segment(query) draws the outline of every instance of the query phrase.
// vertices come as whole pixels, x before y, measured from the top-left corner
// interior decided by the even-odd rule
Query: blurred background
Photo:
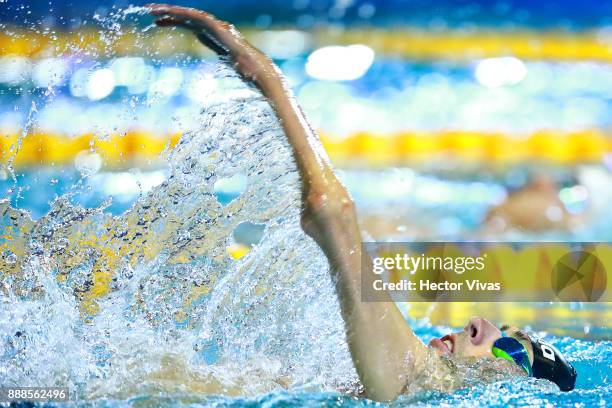
[[[608,203],[612,198],[612,140],[609,132],[612,119],[612,3],[599,1],[536,1],[329,0],[207,1],[176,1],[176,4],[201,8],[237,25],[251,42],[268,54],[281,67],[356,202],[365,236],[377,240],[432,240],[611,241],[612,219]],[[140,195],[164,181],[164,164],[159,154],[178,140],[183,132],[198,128],[198,110],[230,85],[214,75],[213,56],[186,32],[154,29],[149,18],[137,15],[139,2],[50,0],[45,2],[0,0],[0,197],[38,217],[47,213],[51,199],[69,192],[72,200],[90,208],[105,204],[114,215],[125,211]],[[551,316],[564,321],[558,327],[580,337],[608,337],[606,326],[612,316],[607,305],[582,305],[544,308],[488,306],[518,324]],[[479,313],[473,306],[451,305],[431,309],[425,304],[413,305],[413,314],[453,325],[462,325],[466,315]],[[257,225],[236,232],[236,257],[259,239]],[[219,186],[219,198],[228,201],[240,193],[239,181]]]

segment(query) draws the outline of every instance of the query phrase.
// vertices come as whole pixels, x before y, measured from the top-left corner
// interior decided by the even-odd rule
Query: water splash
[[[52,201],[48,212],[37,221],[15,206],[15,200],[0,200],[0,385],[26,385],[69,386],[77,399],[126,397],[158,391],[177,392],[212,392],[252,394],[298,384],[312,384],[326,389],[356,382],[326,262],[318,248],[299,227],[300,189],[291,150],[267,101],[221,61],[212,70],[220,89],[207,95],[195,127],[185,133],[175,147],[164,152],[166,181],[141,197],[127,212],[115,217],[107,211],[109,200],[94,208],[83,208],[73,200],[93,172],[84,172],[71,190]],[[99,40],[95,46],[81,48],[78,41],[54,52],[77,58],[111,58],[113,46],[126,34],[133,34],[139,42],[142,30],[138,24],[124,24],[126,20],[144,14],[145,8],[132,7],[93,17]],[[241,260],[234,260],[227,252],[237,225],[247,222],[265,226],[261,243]],[[229,203],[221,203],[215,194],[215,183],[238,177],[247,181],[243,193]],[[12,165],[22,139],[38,126],[34,102],[8,164],[16,186]],[[128,97],[132,111],[143,101]],[[49,100],[55,97],[54,91],[45,93]]]
[[[0,202],[0,386],[69,386],[75,399],[117,399],[156,405],[162,392],[172,400],[202,401],[203,394],[252,395],[271,392],[255,401],[297,404],[368,404],[364,401],[319,392],[329,390],[360,391],[346,343],[326,261],[316,246],[299,228],[299,184],[290,149],[267,102],[258,93],[244,85],[233,72],[220,63],[214,77],[226,84],[225,91],[207,94],[195,129],[186,133],[175,148],[166,152],[167,180],[142,197],[124,215],[113,217],[106,211],[109,201],[93,209],[74,205],[73,192],[57,198],[46,215],[35,221],[25,212],[10,206],[7,200]],[[137,35],[149,29],[127,28],[121,23],[128,17],[144,14],[144,8],[133,7],[93,19],[100,24],[101,50],[69,44],[65,54],[97,58],[100,52],[107,58],[125,33]],[[431,400],[452,404],[470,404],[476,396],[492,395],[501,385],[475,387],[475,394],[465,390],[452,394],[419,394],[437,374],[429,371],[413,388],[417,396],[398,400],[399,405]],[[266,226],[260,243],[244,258],[235,261],[226,252],[235,228],[245,221]],[[247,181],[242,195],[225,205],[214,195],[217,182],[238,177]],[[501,397],[488,400],[489,404],[520,403],[516,387],[502,385]],[[532,402],[551,389],[519,379],[519,395],[528,396],[538,389]],[[36,110],[30,109],[22,137],[35,125]],[[597,365],[602,380],[610,345],[605,359]],[[129,98],[132,116],[140,99]],[[211,404],[227,400],[206,397]],[[291,386],[291,395],[280,390]],[[482,378],[466,378],[476,384]],[[472,367],[457,367],[474,373]]]
[[[3,385],[46,385],[69,386],[78,399],[129,399],[139,395],[193,395],[214,394],[249,396],[286,389],[361,391],[350,356],[327,262],[315,243],[300,230],[300,187],[291,149],[266,99],[244,84],[221,62],[215,75],[237,85],[204,106],[199,118],[201,128],[185,133],[178,144],[164,155],[168,168],[166,180],[141,198],[125,213],[115,217],[104,211],[108,203],[96,208],[83,208],[72,203],[68,194],[53,201],[50,211],[37,222],[5,201],[0,208],[0,222],[7,232],[0,242],[6,248],[0,266],[3,285],[0,289],[0,377]],[[482,369],[459,363],[450,372],[433,363],[406,391],[414,395],[432,387],[447,391],[459,385],[483,382]],[[226,253],[235,229],[244,222],[265,225],[262,239],[247,256],[237,261]],[[215,184],[230,179],[246,179],[242,194],[223,205],[215,194]],[[499,360],[486,372],[505,379],[509,372],[498,367],[508,362]]]
[[[103,211],[105,206],[87,209],[70,203],[70,195],[56,198],[47,214],[36,222],[4,201],[0,208],[0,222],[6,232],[0,242],[5,248],[0,265],[2,281],[0,300],[0,377],[3,385],[29,385],[40,384],[70,386],[82,398],[135,395],[153,390],[171,391],[191,387],[193,391],[256,393],[292,384],[316,383],[324,388],[356,383],[325,258],[299,227],[299,184],[290,149],[269,104],[255,91],[242,84],[205,107],[200,116],[201,129],[184,134],[177,146],[165,154],[169,174],[164,183],[140,199],[123,215],[114,217]],[[226,253],[235,227],[244,221],[266,225],[262,242],[238,262]],[[237,176],[247,178],[246,191],[224,206],[213,193],[216,181]],[[240,83],[235,74],[220,63],[217,75]]]

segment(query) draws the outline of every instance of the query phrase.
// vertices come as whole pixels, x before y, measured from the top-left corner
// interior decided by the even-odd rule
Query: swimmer
[[[541,231],[554,229],[561,230],[568,230],[574,225],[578,225],[579,218],[569,213],[559,197],[560,188],[554,180],[545,175],[541,175],[519,190],[511,192],[504,202],[490,209],[486,217],[486,227],[490,232],[500,233],[512,228],[516,228],[528,231]]]
[[[451,389],[462,384],[450,362],[459,359],[475,359],[498,362],[494,367],[507,367],[509,371],[551,380],[563,390],[570,390],[574,387],[576,372],[552,346],[532,339],[521,331],[507,327],[497,328],[487,320],[479,317],[471,318],[463,331],[432,340],[428,347],[419,339],[408,325],[394,302],[362,302],[361,287],[362,240],[352,199],[335,174],[318,137],[309,124],[280,70],[267,56],[247,42],[232,25],[218,20],[210,14],[190,8],[154,4],[147,7],[156,18],[156,25],[166,27],[182,27],[192,31],[203,44],[233,64],[234,69],[247,81],[255,85],[269,101],[277,116],[291,145],[301,179],[302,197],[302,228],[320,247],[328,259],[336,288],[351,356],[367,397],[378,401],[391,400],[412,389],[413,384],[428,373],[440,383],[431,385],[436,389]],[[486,371],[481,377],[492,377]]]

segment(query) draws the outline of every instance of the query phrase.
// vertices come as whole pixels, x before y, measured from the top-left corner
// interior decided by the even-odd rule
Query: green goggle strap
[[[506,337],[504,332],[503,335],[505,336],[497,340],[492,347],[492,354],[497,358],[502,358],[515,363],[525,370],[528,375],[532,377],[532,370],[529,361],[528,353],[524,346],[517,340],[511,337]]]

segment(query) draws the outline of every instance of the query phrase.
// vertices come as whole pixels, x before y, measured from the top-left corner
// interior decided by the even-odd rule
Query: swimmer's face
[[[463,331],[447,335],[439,339],[432,339],[429,344],[439,355],[451,355],[458,358],[471,357],[481,358],[484,357],[489,357],[493,358],[492,349],[494,342],[502,336],[501,330],[484,318],[478,317],[474,317],[469,320]],[[508,336],[512,336],[521,342],[527,349],[531,362],[534,357],[530,343],[523,333],[515,328],[504,326],[502,328]]]

